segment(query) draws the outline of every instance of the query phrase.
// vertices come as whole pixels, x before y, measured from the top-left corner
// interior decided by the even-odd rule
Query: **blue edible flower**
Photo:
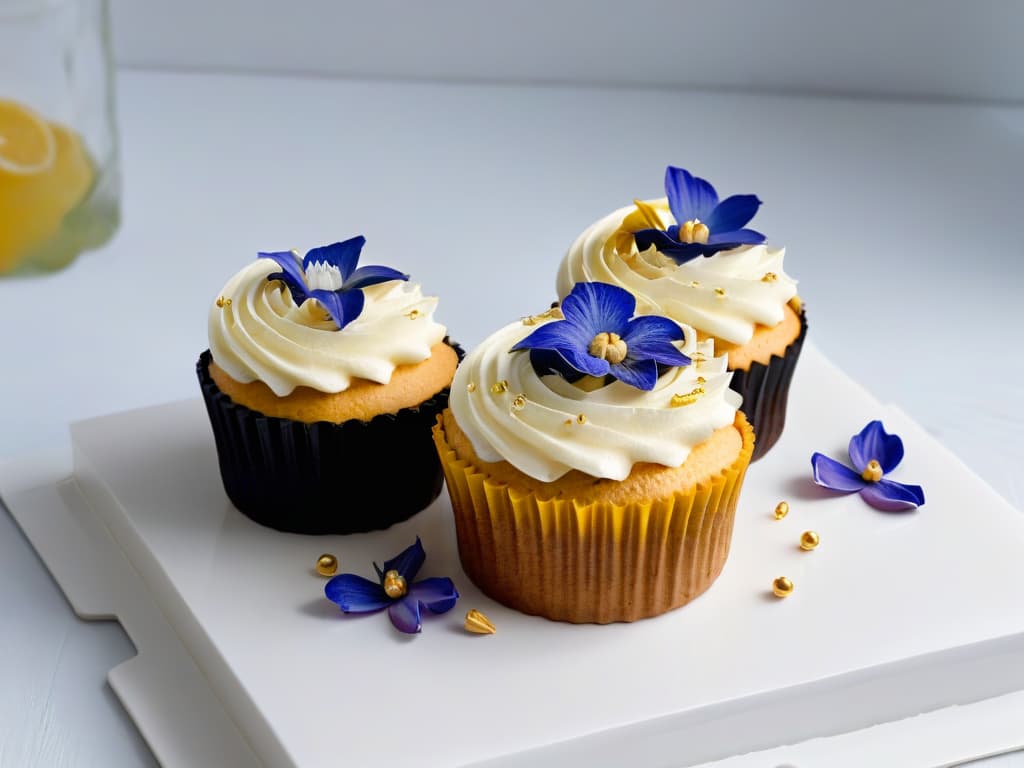
[[[642,229],[633,233],[638,249],[644,251],[654,245],[658,251],[681,264],[700,256],[711,256],[721,250],[729,250],[745,244],[759,244],[765,241],[765,235],[744,226],[755,216],[761,202],[756,195],[733,195],[720,202],[715,188],[704,179],[692,175],[684,169],[668,165],[665,176],[665,188],[670,208],[677,222],[663,230],[656,215],[652,215],[647,205],[637,201],[642,217],[652,228]]]
[[[689,365],[692,361],[671,342],[684,339],[683,329],[675,322],[662,316],[645,316],[632,318],[636,305],[635,297],[625,289],[604,282],[577,283],[561,303],[561,309],[564,319],[542,325],[515,345],[512,350],[531,349],[531,362],[540,374],[551,372],[561,375],[571,381],[583,375],[598,377],[611,376],[641,390],[653,390],[658,377],[658,364],[673,366]]]
[[[429,578],[412,582],[425,560],[425,552],[418,536],[416,542],[395,557],[385,562],[382,568],[373,563],[379,581],[373,581],[354,574],[341,574],[330,579],[325,586],[325,595],[346,613],[371,613],[387,608],[390,620],[397,629],[410,635],[421,632],[421,608],[425,607],[435,614],[445,613],[454,607],[459,596],[451,578]]]
[[[886,433],[881,421],[875,420],[866,425],[862,431],[851,438],[849,445],[849,455],[856,471],[829,457],[817,452],[813,454],[811,460],[815,482],[824,487],[845,493],[858,492],[868,503],[883,511],[905,511],[923,505],[925,500],[922,488],[917,485],[907,485],[883,478],[899,464],[904,454],[903,444],[899,436]]]
[[[300,306],[309,299],[317,300],[330,315],[340,330],[359,316],[363,309],[365,298],[362,289],[375,284],[392,280],[408,280],[409,276],[386,266],[368,266],[356,268],[365,239],[362,235],[348,240],[309,250],[300,265],[298,254],[292,251],[274,252],[260,252],[257,257],[272,259],[283,271],[270,274],[267,280],[281,280],[289,290],[296,305]]]

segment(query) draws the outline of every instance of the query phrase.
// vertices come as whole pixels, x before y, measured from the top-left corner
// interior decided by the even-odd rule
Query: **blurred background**
[[[681,165],[712,181],[722,194],[755,193],[765,202],[756,220],[773,245],[787,245],[786,271],[800,281],[814,344],[882,402],[897,403],[1018,508],[1022,507],[1024,362],[1011,345],[1024,327],[1024,248],[1018,232],[1024,156],[1024,5],[1009,0],[825,3],[802,0],[697,2],[533,0],[511,4],[450,0],[361,3],[324,0],[110,0],[99,4],[98,45],[111,44],[113,89],[84,95],[108,106],[120,225],[92,243],[95,249],[52,265],[55,271],[0,278],[0,462],[38,454],[69,457],[68,422],[197,395],[193,363],[206,345],[206,312],[226,279],[260,250],[305,249],[361,233],[367,236],[366,262],[399,266],[441,300],[438,318],[469,348],[506,320],[545,308],[554,296],[554,270],[572,239],[594,219],[639,197],[660,196],[665,165]],[[153,758],[103,681],[106,671],[135,652],[118,626],[78,621],[8,515],[0,516],[0,677],[0,766],[152,765]],[[76,5],[76,0],[0,0],[3,5]],[[991,764],[1024,766],[1012,755]]]

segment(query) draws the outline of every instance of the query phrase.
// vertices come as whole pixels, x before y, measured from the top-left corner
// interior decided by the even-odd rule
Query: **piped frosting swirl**
[[[677,344],[682,351],[699,363],[667,370],[650,392],[616,381],[588,392],[556,375],[539,376],[532,367],[528,351],[508,351],[537,327],[518,321],[499,329],[471,352],[457,370],[450,394],[450,410],[483,462],[506,461],[524,473],[543,482],[553,481],[574,469],[599,478],[626,479],[635,463],[648,462],[679,467],[695,447],[709,438],[716,429],[732,423],[741,398],[728,387],[732,374],[726,371],[726,357],[713,357],[713,341],[698,342],[695,330],[683,325],[684,341]]]
[[[607,215],[584,230],[570,247],[559,268],[556,285],[560,298],[564,298],[577,282],[592,281],[610,283],[625,288],[636,296],[638,314],[663,314],[712,336],[736,344],[743,344],[751,339],[757,325],[773,327],[784,319],[784,306],[796,295],[796,282],[783,271],[784,250],[761,245],[745,246],[706,257],[698,257],[681,264],[651,248],[640,253],[630,237],[622,238],[620,228],[624,219],[636,209],[629,205]],[[675,223],[666,198],[645,201],[654,208],[665,227]]]
[[[208,325],[210,350],[216,363],[235,380],[244,383],[263,381],[277,396],[285,396],[301,385],[331,394],[346,390],[355,378],[386,384],[397,366],[418,363],[430,357],[432,347],[444,339],[447,329],[432,318],[439,299],[424,296],[418,285],[393,280],[364,288],[365,303],[361,314],[341,330],[314,299],[297,306],[282,282],[265,279],[280,268],[269,259],[260,259],[244,267],[229,280],[210,309]]]

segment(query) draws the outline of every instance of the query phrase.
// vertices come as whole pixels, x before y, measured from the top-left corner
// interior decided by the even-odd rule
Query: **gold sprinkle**
[[[415,308],[404,314],[408,319],[416,319],[420,314],[419,310]]]
[[[700,385],[702,385],[706,383],[706,379],[702,376],[698,376],[696,380],[696,382]]]
[[[719,297],[724,297],[726,294],[725,288],[717,287],[715,288],[714,289],[714,293]]]
[[[508,384],[507,380],[501,380],[496,382],[491,386],[490,390],[492,394],[501,394],[507,392],[508,388]]]
[[[384,574],[383,588],[388,597],[395,599],[402,597],[407,593],[407,584],[405,579],[397,570],[391,569]]]
[[[216,305],[218,308],[222,308],[231,306],[232,302],[231,298],[226,298],[222,296],[216,300]]]
[[[573,424],[573,420],[571,419],[567,419],[564,421],[564,425],[569,426],[570,426]]]
[[[477,387],[475,383],[471,381],[467,383],[466,387],[467,391],[471,393],[476,391]]]
[[[789,511],[789,506],[788,502],[784,501],[780,501],[777,505],[774,511],[774,515],[775,519],[780,520],[784,518],[788,515]]]
[[[700,287],[701,283],[697,280],[693,280],[690,284],[691,287]]]
[[[799,545],[801,550],[808,551],[814,550],[820,544],[820,536],[814,531],[809,530],[802,532]]]
[[[513,400],[511,405],[513,409],[517,411],[521,410],[526,407],[527,400],[524,394],[518,394]]]
[[[697,401],[699,397],[705,394],[703,387],[698,387],[686,394],[674,394],[671,399],[670,406],[674,408],[691,405]]]
[[[576,424],[583,425],[587,423],[587,418],[585,414],[581,413],[576,416]]]
[[[325,553],[318,558],[315,567],[316,571],[319,575],[327,577],[332,576],[337,572],[338,566],[338,561],[336,556],[329,553]]]
[[[776,597],[783,598],[787,597],[792,594],[794,587],[793,582],[788,578],[783,576],[776,578],[773,582],[772,589],[773,593]]]
[[[761,279],[764,282],[776,282],[778,278],[775,272],[766,272]]]
[[[475,609],[471,609],[465,616],[464,626],[467,631],[476,634],[494,634],[496,630],[495,626],[488,617],[481,612]]]
[[[554,319],[563,319],[564,315],[558,306],[554,306],[541,313],[524,317],[521,320],[524,325],[531,326],[535,325],[545,320]]]

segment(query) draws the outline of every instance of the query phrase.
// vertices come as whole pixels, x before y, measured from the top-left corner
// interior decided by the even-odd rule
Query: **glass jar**
[[[119,178],[118,149],[113,100],[113,68],[107,0],[0,0],[0,275],[60,269],[79,253],[104,244],[116,230],[119,218]]]

